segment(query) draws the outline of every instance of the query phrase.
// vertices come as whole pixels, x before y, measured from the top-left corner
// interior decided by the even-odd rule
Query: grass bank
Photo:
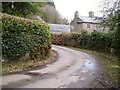
[[[28,60],[23,60],[21,61],[22,60],[18,61],[14,60],[16,61],[3,62],[2,65],[2,74],[9,74],[19,72],[25,71],[33,69],[37,67],[39,67],[43,65],[51,63],[55,61],[56,61],[57,56],[57,52],[53,51],[51,51],[49,57],[48,57],[44,60],[32,60],[26,59]]]
[[[102,75],[101,76],[101,80],[105,80],[104,85],[105,83],[109,83],[109,85],[113,84],[112,85],[114,84],[112,83],[114,83],[120,85],[120,74],[119,69],[120,71],[120,65],[116,57],[112,55],[108,54],[101,52],[103,53],[100,52],[88,50],[77,48],[67,46],[63,46],[63,47],[67,47],[75,50],[87,52],[86,53],[92,54],[98,57],[98,59],[99,57],[101,61],[100,61],[103,65],[103,69],[104,69],[102,73],[104,74]],[[111,84],[106,80],[108,80],[112,82]],[[109,86],[109,87],[113,87],[111,86]]]

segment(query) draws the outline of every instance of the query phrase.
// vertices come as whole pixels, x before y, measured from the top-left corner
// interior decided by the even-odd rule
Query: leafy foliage
[[[64,24],[68,24],[67,18],[66,20],[65,18],[63,19],[55,8],[55,6],[54,2],[2,2],[2,12],[5,13],[12,15],[25,17],[27,18],[31,18],[31,16],[38,16],[42,17],[43,20],[48,23],[56,23],[56,24],[60,23]]]
[[[116,10],[118,11],[115,11],[114,15],[109,18],[109,23],[108,23],[110,27],[111,31],[113,31],[113,43],[114,41],[113,46],[115,55],[119,57],[120,59],[120,10]]]
[[[26,17],[28,15],[35,15],[39,13],[40,13],[40,12],[39,8],[43,6],[45,3],[41,2],[2,2],[2,12],[5,13],[12,15]]]
[[[86,49],[88,49],[98,51],[109,53],[111,52],[112,48],[113,40],[110,34],[97,32],[92,32],[94,33],[88,34],[87,32],[83,32],[80,34],[81,33],[76,33],[64,34],[66,33],[62,34],[53,34],[52,37],[52,43],[55,44],[68,46],[81,48]]]
[[[50,51],[51,45],[51,35],[49,30],[49,26],[46,24],[40,23],[34,20],[27,19],[13,16],[5,14],[2,14],[2,25],[3,29],[2,40],[2,50],[3,58],[5,58],[9,60],[17,60],[19,59],[27,53],[31,54],[30,55],[30,58],[38,59],[42,59],[47,57]]]

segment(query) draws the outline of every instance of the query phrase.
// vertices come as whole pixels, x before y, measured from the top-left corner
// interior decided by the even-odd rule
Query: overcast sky
[[[95,15],[100,16],[100,13],[97,11],[100,11],[99,4],[100,6],[100,1],[102,0],[53,0],[55,4],[56,8],[63,17],[66,17],[70,22],[74,17],[74,12],[77,10],[79,13],[79,15],[84,16],[88,16],[89,11],[94,11]]]

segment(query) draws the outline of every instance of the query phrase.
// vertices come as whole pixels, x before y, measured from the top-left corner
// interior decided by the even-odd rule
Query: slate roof
[[[49,24],[50,26],[50,31],[53,32],[70,32],[70,25],[58,24]]]
[[[98,19],[98,17],[91,18],[87,16],[79,16],[78,21],[79,19],[78,23],[101,23],[101,19]]]

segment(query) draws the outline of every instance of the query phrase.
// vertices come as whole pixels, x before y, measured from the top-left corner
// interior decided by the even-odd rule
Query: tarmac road
[[[22,73],[7,75],[2,76],[2,84],[3,88],[91,88],[91,86],[94,82],[93,81],[97,78],[98,78],[102,69],[102,67],[98,61],[99,61],[98,58],[97,58],[94,56],[84,52],[75,50],[68,48],[60,46],[52,45],[52,49],[56,51],[59,55],[58,60],[55,62],[51,64],[48,64],[46,68],[28,71],[27,73]]]

